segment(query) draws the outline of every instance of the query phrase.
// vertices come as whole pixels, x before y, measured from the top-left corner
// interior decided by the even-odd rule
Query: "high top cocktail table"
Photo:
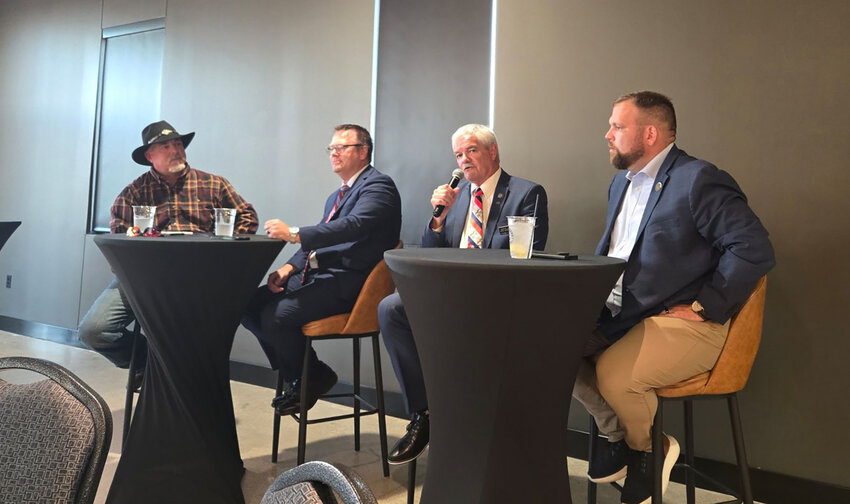
[[[623,260],[597,256],[579,256],[578,260],[511,259],[507,250],[472,250],[437,248],[413,248],[387,251],[384,256],[406,309],[421,360],[430,407],[430,446],[421,504],[516,503],[571,503],[567,463],[567,423],[572,390],[582,350],[594,327],[606,298],[625,265]]]
[[[0,221],[0,249],[2,249],[6,242],[12,234],[20,225],[22,221]]]
[[[284,245],[283,241],[252,235],[245,241],[227,240],[207,236],[129,237],[121,235],[101,235],[94,238],[116,275],[148,341],[149,355],[140,397],[107,500],[111,503],[152,503],[173,502],[244,503],[240,482],[244,471],[238,444],[229,378],[229,358],[234,335],[248,301]]]

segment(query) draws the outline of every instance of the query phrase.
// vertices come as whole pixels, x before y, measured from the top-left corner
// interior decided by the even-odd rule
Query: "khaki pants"
[[[611,443],[624,439],[632,450],[651,451],[651,428],[657,408],[657,397],[654,389],[673,384],[709,370],[714,366],[728,334],[729,323],[700,322],[665,316],[656,316],[645,319],[630,330],[623,338],[611,344],[599,333],[594,333],[585,349],[585,357],[580,365],[573,394],[595,419],[600,431],[608,436]]]

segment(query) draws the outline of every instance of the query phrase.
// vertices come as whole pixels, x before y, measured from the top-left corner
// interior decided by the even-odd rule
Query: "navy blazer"
[[[331,221],[325,222],[338,197],[338,189],[333,191],[326,201],[322,219],[317,225],[300,227],[301,249],[287,262],[299,270],[304,268],[309,251],[316,250],[319,269],[311,276],[312,280],[334,277],[337,281],[337,295],[344,298],[356,298],[365,279],[374,267],[383,257],[384,251],[395,248],[399,241],[401,222],[401,199],[393,180],[370,165],[358,177],[351,188],[347,191]]]
[[[767,273],[775,264],[774,252],[766,230],[748,205],[746,197],[732,177],[708,162],[691,157],[674,145],[658,171],[639,227],[635,244],[624,271],[622,310],[615,318],[605,309],[598,328],[612,341],[622,336],[626,331],[646,317],[657,315],[666,307],[700,300],[708,319],[724,324],[748,297],[759,278]],[[596,249],[596,254],[607,255],[613,225],[630,182],[622,172],[617,172],[610,185],[605,231]]]
[[[512,176],[503,170],[495,187],[495,191],[486,223],[483,239],[483,248],[509,248],[509,234],[499,232],[498,227],[507,226],[507,216],[531,216],[537,203],[536,224],[534,235],[534,250],[544,250],[548,235],[548,203],[546,191],[541,185],[528,180]],[[427,224],[422,237],[422,247],[459,247],[462,233],[468,217],[470,198],[470,181],[464,180],[459,185],[460,191],[456,201],[447,214],[443,229],[439,232],[432,231]]]

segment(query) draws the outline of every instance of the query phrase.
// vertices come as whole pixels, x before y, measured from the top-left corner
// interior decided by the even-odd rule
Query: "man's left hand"
[[[278,219],[267,220],[263,227],[270,238],[279,239],[286,241],[289,241],[291,236],[289,226],[284,222]]]
[[[690,305],[676,305],[669,308],[659,314],[659,316],[663,316],[679,318],[687,320],[703,322],[704,320],[701,316],[692,310]]]
[[[270,291],[274,293],[279,293],[283,291],[289,277],[296,272],[295,268],[291,264],[287,263],[280,268],[269,275],[267,282],[267,286]]]

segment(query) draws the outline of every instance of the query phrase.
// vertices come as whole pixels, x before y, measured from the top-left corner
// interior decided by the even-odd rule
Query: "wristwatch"
[[[288,241],[290,244],[294,244],[298,242],[297,241],[299,234],[300,228],[296,226],[291,226],[289,227],[290,237]]]
[[[691,305],[691,309],[704,320],[707,320],[707,316],[704,308],[698,300],[694,300],[692,304]]]

